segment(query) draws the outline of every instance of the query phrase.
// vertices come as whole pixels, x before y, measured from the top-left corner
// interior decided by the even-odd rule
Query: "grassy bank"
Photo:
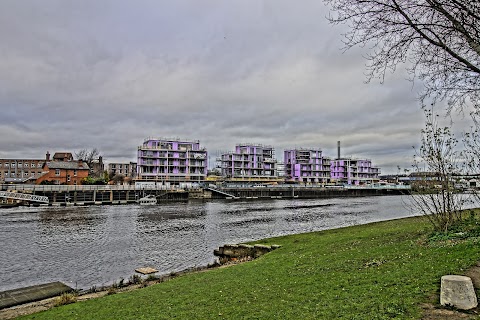
[[[429,233],[429,224],[422,218],[411,218],[313,233],[296,235],[266,240],[262,243],[278,244],[282,247],[254,261],[234,266],[179,277],[169,281],[131,292],[111,295],[106,297],[67,305],[26,317],[37,319],[391,319],[416,319],[420,317],[422,302],[436,302],[441,276],[447,274],[460,274],[480,260],[480,245],[477,238],[458,241],[447,240],[430,244],[425,241],[425,235]]]

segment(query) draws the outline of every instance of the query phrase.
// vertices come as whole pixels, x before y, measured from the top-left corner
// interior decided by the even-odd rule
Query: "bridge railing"
[[[36,202],[49,203],[49,198],[45,196],[41,196],[37,195],[27,194],[16,192],[14,192],[0,191],[0,197],[13,199],[20,200],[24,200]]]

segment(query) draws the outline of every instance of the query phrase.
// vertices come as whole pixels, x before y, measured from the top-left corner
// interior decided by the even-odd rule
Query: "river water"
[[[375,197],[318,199],[190,202],[167,203],[154,206],[124,205],[116,206],[62,207],[22,207],[0,210],[0,291],[59,280],[77,289],[88,289],[94,286],[109,285],[122,278],[128,279],[136,268],[150,266],[165,274],[197,266],[203,266],[214,261],[213,250],[226,243],[239,243],[283,235],[321,230],[405,217],[413,215],[404,205],[405,198],[401,196],[381,196]]]

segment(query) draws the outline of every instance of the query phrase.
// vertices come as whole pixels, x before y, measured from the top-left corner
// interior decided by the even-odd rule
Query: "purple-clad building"
[[[229,152],[221,155],[220,164],[222,176],[229,180],[237,180],[241,181],[246,180],[254,181],[267,180],[277,180],[277,170],[276,166],[277,162],[275,158],[275,151],[273,147],[256,144],[237,144],[234,152]]]
[[[176,184],[184,182],[201,182],[205,181],[207,172],[207,152],[205,148],[200,148],[200,141],[185,141],[173,139],[148,139],[144,141],[143,145],[138,147],[137,176],[137,181],[160,181],[165,183]]]
[[[380,169],[376,167],[372,167],[372,161],[367,159],[362,159],[340,158],[331,161],[330,172],[331,170],[331,177],[333,182],[351,185],[358,185],[369,184],[374,183],[379,181]]]
[[[285,176],[287,181],[298,182],[302,183],[323,184],[330,182],[330,158],[324,157],[321,150],[317,149],[293,149],[284,151]]]

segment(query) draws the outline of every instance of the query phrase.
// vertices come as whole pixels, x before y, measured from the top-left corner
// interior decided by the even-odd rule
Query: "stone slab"
[[[150,267],[144,267],[142,268],[135,269],[136,272],[146,275],[154,273],[156,273],[159,271],[155,269]]]
[[[0,309],[6,308],[22,304],[41,300],[57,296],[63,293],[73,291],[72,288],[60,282],[54,282],[32,286],[0,292]]]
[[[441,277],[441,281],[440,304],[444,306],[452,306],[464,310],[468,310],[477,307],[478,303],[476,295],[471,278],[465,276],[455,275],[446,275]]]

